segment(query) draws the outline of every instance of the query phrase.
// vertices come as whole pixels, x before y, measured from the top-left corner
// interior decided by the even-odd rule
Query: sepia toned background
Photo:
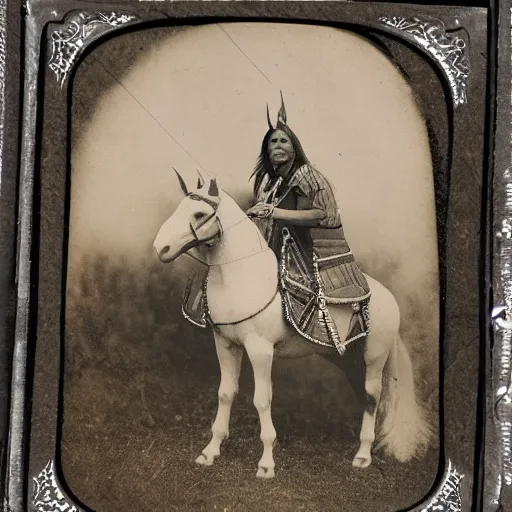
[[[333,28],[292,25],[236,23],[138,32],[112,39],[90,54],[78,69],[73,95],[73,139],[67,309],[63,468],[68,483],[78,497],[95,510],[160,510],[334,510],[344,509],[395,510],[409,506],[423,498],[436,476],[438,460],[435,446],[426,461],[401,466],[377,457],[373,466],[363,472],[350,468],[360,428],[358,410],[345,376],[316,358],[299,361],[275,361],[274,417],[281,446],[276,455],[277,479],[269,484],[253,479],[260,450],[257,417],[252,405],[252,384],[248,367],[243,370],[241,394],[234,407],[232,437],[218,466],[206,470],[192,465],[207,440],[216,405],[218,369],[211,333],[192,328],[180,315],[180,301],[184,280],[195,265],[185,257],[167,266],[158,263],[151,246],[158,229],[171,214],[181,198],[172,167],[193,179],[197,167],[218,178],[219,185],[247,207],[252,185],[248,182],[267,126],[265,112],[267,101],[274,119],[279,107],[279,91],[283,90],[290,125],[299,137],[309,158],[334,184],[347,237],[361,268],[390,288],[399,302],[402,316],[401,333],[413,359],[419,392],[437,422],[439,324],[437,254],[432,167],[426,128],[404,77],[382,53],[361,37]],[[408,480],[408,494],[396,496],[396,484]]]

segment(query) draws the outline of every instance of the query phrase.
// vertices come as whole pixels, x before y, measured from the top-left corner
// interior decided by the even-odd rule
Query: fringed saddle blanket
[[[344,353],[348,344],[354,340],[366,337],[369,333],[369,313],[370,291],[365,277],[355,263],[353,256],[347,246],[347,252],[340,252],[339,242],[333,240],[315,241],[314,246],[312,272],[295,241],[285,228],[283,232],[283,241],[279,268],[280,288],[283,299],[283,308],[287,319],[304,338],[321,345],[335,347],[340,354]],[[353,312],[347,333],[343,336],[340,335],[329,311],[328,304],[345,305],[352,307]]]
[[[340,355],[344,353],[348,344],[357,339],[362,339],[368,335],[370,322],[369,313],[370,291],[364,276],[355,263],[351,251],[343,253],[333,251],[336,247],[331,243],[315,243],[313,262],[313,272],[306,262],[297,244],[285,228],[279,264],[279,289],[281,293],[283,310],[287,320],[300,335],[311,342],[325,346],[336,348]],[[196,325],[204,328],[212,324],[208,311],[208,305],[206,299],[206,286],[208,271],[207,266],[192,277],[183,297],[182,311],[186,319]],[[352,307],[353,312],[348,331],[344,337],[340,336],[328,308],[329,304],[346,305]]]

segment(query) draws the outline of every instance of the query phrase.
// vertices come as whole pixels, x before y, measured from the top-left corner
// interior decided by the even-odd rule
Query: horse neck
[[[219,243],[212,247],[209,251],[207,263],[211,266],[216,266],[241,260],[264,252],[269,250],[268,245],[257,226],[252,222],[233,199],[225,193],[221,192],[221,200],[217,214],[222,227],[222,237]]]
[[[222,199],[218,213],[218,217],[223,227],[221,241],[208,250],[208,266],[207,297],[211,319],[215,322],[227,323],[250,317],[266,306],[275,294],[278,287],[278,265],[274,253],[268,246],[258,227],[253,223],[230,197],[225,195]]]

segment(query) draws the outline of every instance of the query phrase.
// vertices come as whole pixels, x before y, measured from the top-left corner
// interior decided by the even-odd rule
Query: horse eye
[[[202,212],[197,212],[193,215],[195,219],[195,220],[199,220],[205,217],[206,215],[206,213]]]

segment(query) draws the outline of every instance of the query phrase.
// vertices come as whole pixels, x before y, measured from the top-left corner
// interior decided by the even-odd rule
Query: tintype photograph
[[[376,45],[358,34],[332,27],[250,22],[159,28],[120,36],[91,51],[78,69],[72,89],[71,180],[65,323],[66,356],[64,374],[62,465],[66,482],[81,501],[96,511],[184,510],[400,510],[418,503],[434,484],[439,467],[439,280],[433,161],[425,121],[405,76]]]
[[[13,210],[10,267],[0,265],[0,279],[10,278],[12,295],[0,296],[9,306],[1,359],[13,360],[9,372],[0,368],[0,383],[10,381],[8,399],[0,404],[9,413],[0,447],[0,494],[9,512],[261,512],[373,512],[497,512],[502,491],[512,480],[507,454],[510,438],[511,289],[506,287],[510,250],[510,164],[508,98],[496,92],[510,86],[509,21],[494,9],[367,2],[164,2],[127,0],[121,5],[30,0],[27,9],[11,15],[23,19],[19,70],[13,65],[17,33],[6,35],[10,50],[5,88],[0,57],[0,106],[8,99],[7,119],[18,119],[4,135],[0,108],[0,184],[4,199],[0,219]],[[19,156],[4,160],[5,147]]]

